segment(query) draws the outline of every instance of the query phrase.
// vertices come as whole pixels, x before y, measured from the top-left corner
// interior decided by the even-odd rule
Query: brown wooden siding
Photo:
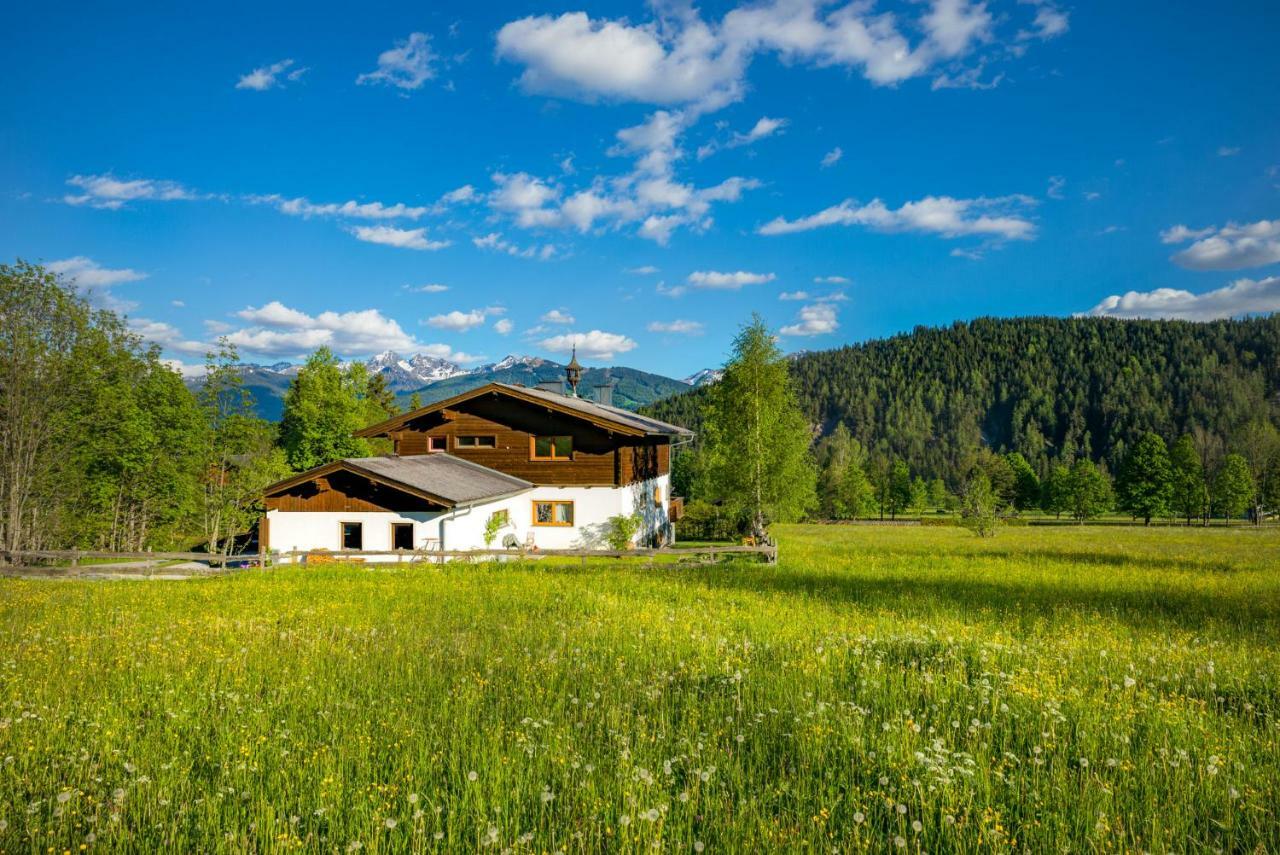
[[[373,482],[350,473],[339,471],[267,497],[265,503],[268,510],[291,511],[323,511],[344,512],[367,511],[439,511],[442,507],[419,497],[406,494],[387,486]]]
[[[409,423],[393,434],[397,454],[408,455],[428,453],[428,437],[447,436],[449,453],[539,485],[625,485],[669,470],[669,449],[664,439],[660,444],[617,435],[583,421],[505,397],[486,396],[461,403],[457,410],[431,413]],[[531,437],[566,434],[573,437],[573,458],[567,461],[532,460]],[[454,437],[468,435],[495,436],[495,448],[458,448]],[[636,465],[637,453],[643,462]]]

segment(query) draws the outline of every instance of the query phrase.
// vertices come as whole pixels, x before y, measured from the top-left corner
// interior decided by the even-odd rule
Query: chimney
[[[563,380],[551,380],[547,381],[542,381],[537,383],[536,388],[541,390],[563,395],[565,393]]]
[[[612,398],[613,396],[614,383],[609,381],[601,384],[597,384],[594,388],[595,392],[595,402],[602,405],[608,406],[612,406],[613,402]]]

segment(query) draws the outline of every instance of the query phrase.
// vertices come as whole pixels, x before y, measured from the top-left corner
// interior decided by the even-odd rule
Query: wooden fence
[[[629,550],[553,549],[529,550],[474,549],[470,550],[293,551],[262,554],[217,555],[191,552],[118,552],[63,550],[0,551],[0,569],[59,569],[108,572],[130,563],[175,561],[194,562],[224,569],[229,565],[240,567],[264,567],[293,564],[306,565],[308,561],[333,563],[347,558],[367,563],[441,563],[448,560],[478,561],[491,559],[532,560],[543,558],[580,558],[584,564],[588,558],[645,558],[651,561],[665,557],[684,557],[714,561],[723,556],[757,556],[767,563],[777,563],[777,545],[719,546],[646,548]],[[49,567],[43,562],[67,562],[61,566]],[[115,562],[107,563],[79,564],[84,560]],[[152,564],[149,569],[161,569]]]

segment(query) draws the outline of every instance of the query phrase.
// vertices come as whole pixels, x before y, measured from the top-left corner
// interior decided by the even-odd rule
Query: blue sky
[[[720,362],[735,328],[757,310],[780,332],[785,349],[820,349],[974,316],[1084,313],[1201,319],[1280,309],[1280,8],[1273,3],[1088,3],[939,0],[843,4],[795,1],[757,4],[334,4],[111,8],[28,3],[5,9],[0,96],[0,257],[43,261],[77,282],[99,303],[126,310],[136,328],[181,363],[196,363],[214,337],[229,335],[249,361],[293,360],[322,343],[351,358],[391,348],[477,363],[517,352],[557,358],[575,341],[591,364],[625,364],[679,377]]]

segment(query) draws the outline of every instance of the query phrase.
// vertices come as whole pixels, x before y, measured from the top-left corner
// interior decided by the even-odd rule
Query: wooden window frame
[[[535,435],[530,435],[530,460],[538,462],[565,462],[574,460],[574,445],[572,435],[545,435],[541,436]],[[536,446],[538,438],[546,438],[551,440],[551,456],[539,456],[536,452]],[[568,456],[558,456],[555,452],[555,439],[566,438],[570,443],[570,451]]]
[[[534,499],[532,503],[531,525],[535,527],[575,527],[576,511],[573,500],[540,500]],[[554,522],[555,514],[554,505],[567,505],[570,509],[571,522]],[[553,522],[538,522],[537,506],[541,504],[547,504],[553,506],[551,515]]]
[[[458,435],[456,433],[453,437],[453,446],[455,450],[459,449],[472,450],[497,450],[497,439],[496,435],[490,434],[464,434]],[[491,444],[485,445],[480,444],[466,445],[461,444],[460,440],[465,439],[484,439],[491,440]]]
[[[390,539],[389,543],[392,551],[401,551],[406,549],[396,546],[396,534],[397,528],[402,527],[408,528],[410,532],[409,536],[410,544],[406,551],[411,551],[414,549],[413,544],[415,529],[414,523],[397,521],[389,523]]]
[[[363,521],[339,521],[339,551],[364,551],[363,525]],[[346,546],[345,527],[349,525],[358,526],[360,535],[360,547],[356,549],[351,549]]]
[[[427,438],[427,449],[428,453],[440,453],[447,452],[448,448],[448,435],[429,435]],[[437,440],[441,443],[441,447],[437,448],[433,446]]]

